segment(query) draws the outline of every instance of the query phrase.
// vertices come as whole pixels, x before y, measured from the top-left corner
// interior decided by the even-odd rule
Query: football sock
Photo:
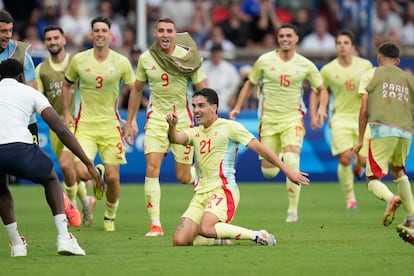
[[[413,215],[414,213],[414,208],[413,195],[411,189],[411,185],[407,175],[404,175],[393,181],[395,184],[397,188],[398,193],[402,200],[402,204],[405,211],[407,215]]]
[[[18,231],[17,222],[15,222],[5,225],[5,228],[8,234],[10,241],[12,245],[19,245],[23,244],[23,242],[20,235]]]
[[[117,210],[119,205],[119,201],[118,199],[115,203],[111,203],[107,201],[106,202],[106,206],[107,208],[104,215],[106,219],[107,218],[110,219],[115,219]]]
[[[68,186],[66,183],[63,185],[64,191],[67,195],[71,202],[76,204],[77,189],[78,189],[77,185],[76,184],[72,186]]]
[[[59,235],[63,235],[64,236],[69,237],[68,226],[68,222],[65,214],[59,214],[54,216],[54,221]]]
[[[161,191],[160,187],[159,178],[151,178],[145,177],[144,192],[147,210],[148,213],[151,220],[160,220],[160,205]]]
[[[299,201],[300,195],[301,185],[297,185],[289,180],[290,179],[286,178],[286,187],[288,194],[288,199],[289,203],[288,208],[288,212],[297,212],[298,208]],[[283,156],[283,160],[286,165],[291,169],[295,171],[299,171],[299,156],[297,153],[289,152],[285,152]]]
[[[194,239],[193,244],[195,246],[206,246],[215,245],[215,238],[207,238],[200,235],[199,235]]]
[[[351,166],[345,166],[339,163],[337,172],[339,181],[340,187],[347,200],[356,198],[355,197],[354,190],[354,185],[353,178],[354,178]]]
[[[85,199],[89,202],[87,199],[87,190],[86,185],[84,181],[79,181],[77,184],[77,194],[80,200],[84,203]]]
[[[384,201],[386,201],[390,200],[393,196],[393,194],[386,185],[379,180],[375,179],[374,180],[370,180],[368,183],[368,190],[375,196],[380,199]]]
[[[215,224],[215,231],[216,229],[217,238],[224,239],[228,238],[232,239],[243,240],[254,240],[255,238],[253,231],[242,227],[229,224],[221,222]]]

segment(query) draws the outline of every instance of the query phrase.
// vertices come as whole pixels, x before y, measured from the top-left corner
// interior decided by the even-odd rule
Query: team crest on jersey
[[[109,74],[111,74],[111,75],[115,72],[115,68],[111,66],[110,68],[109,66]]]
[[[91,69],[89,67],[85,69],[85,72],[90,73],[91,71]]]
[[[157,70],[155,69],[157,68],[153,65],[151,69],[151,71]]]

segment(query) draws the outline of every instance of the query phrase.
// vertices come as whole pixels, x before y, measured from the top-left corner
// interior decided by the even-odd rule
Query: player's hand
[[[100,190],[101,192],[105,192],[105,187],[103,179],[100,175],[97,169],[93,165],[87,166],[89,174],[91,175],[96,184],[96,189]]]
[[[134,137],[138,135],[139,129],[138,131],[138,126],[136,120],[132,120],[127,122],[123,133],[124,138],[127,143],[128,144],[132,146],[134,143]]]
[[[322,128],[323,126],[325,121],[328,117],[325,110],[321,110],[321,108],[319,108],[317,113],[316,116],[316,122],[315,126],[318,128]]]
[[[67,115],[65,114],[63,119],[63,123],[64,123],[66,127],[71,128],[69,127],[75,126],[75,121],[71,115]]]
[[[178,117],[176,113],[176,107],[177,106],[173,105],[173,111],[167,114],[166,119],[166,120],[170,126],[173,126],[177,124],[178,122]]]
[[[309,185],[310,183],[310,181],[308,177],[308,173],[292,171],[285,175],[291,180],[291,181],[297,185]]]
[[[241,110],[236,109],[233,109],[229,114],[229,119],[234,120],[235,120],[238,115],[239,115],[240,111]]]
[[[353,156],[357,156],[363,145],[363,143],[359,141],[357,143],[353,148],[352,153],[355,155]]]

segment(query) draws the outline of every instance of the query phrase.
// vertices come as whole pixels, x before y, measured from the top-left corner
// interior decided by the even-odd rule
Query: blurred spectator
[[[235,55],[235,47],[233,43],[229,40],[225,39],[225,37],[223,31],[220,26],[216,25],[214,25],[211,30],[209,38],[205,43],[203,48],[207,50],[210,50],[214,44],[220,44],[222,47],[224,51],[225,57],[227,59],[233,59]]]
[[[328,32],[335,36],[337,35],[339,28],[338,15],[339,17],[339,5],[337,0],[319,0],[321,1],[317,1],[317,8],[316,15],[324,17],[327,22],[327,24]]]
[[[207,86],[215,90],[218,94],[219,102],[218,112],[223,113],[228,113],[231,109],[228,104],[229,100],[236,90],[238,86],[239,82],[239,74],[237,70],[233,64],[225,60],[223,54],[223,48],[221,44],[216,43],[211,47],[210,52],[210,59],[203,61],[202,68],[206,74],[207,78]]]
[[[390,3],[386,0],[376,0],[375,3],[375,9],[372,15],[372,20],[371,24],[372,30],[372,42],[374,47],[378,46],[378,45],[387,40],[393,41],[398,44],[400,43],[400,31],[402,27],[402,21],[399,15],[391,10]]]
[[[161,17],[168,17],[174,20],[176,26],[177,32],[184,32],[188,31],[193,22],[193,18],[195,11],[195,3],[191,0],[164,0],[164,4],[161,5]]]
[[[105,17],[109,18],[111,21],[111,34],[112,32],[110,46],[112,48],[118,48],[122,45],[123,41],[122,42],[123,37],[122,32],[122,28],[125,23],[125,20],[120,16],[115,14],[112,3],[110,0],[101,0],[98,5],[98,14]]]
[[[311,18],[310,14],[311,14],[310,10],[309,10],[305,8],[299,8],[294,14],[294,18],[292,22],[297,28],[298,29],[299,43],[301,43],[304,37],[313,32],[312,24],[310,24],[311,20]]]
[[[300,45],[302,50],[312,52],[335,52],[336,44],[335,37],[328,32],[328,25],[326,19],[322,16],[317,16],[313,22],[314,26],[314,31],[303,38],[303,39]]]
[[[147,25],[147,29],[150,30],[154,30],[155,28],[155,23],[161,16],[161,5],[163,4],[163,0],[146,0],[146,5]],[[150,46],[154,41],[153,35],[152,32],[147,32],[147,41]]]
[[[119,47],[117,49],[118,52],[128,57],[129,57],[130,53],[136,42],[136,32],[135,27],[129,24],[128,24],[123,28],[122,32],[123,36],[122,42],[123,41],[122,45]]]
[[[37,21],[38,35],[40,40],[43,41],[44,39],[44,31],[47,26],[54,25],[58,25],[60,14],[60,8],[59,4],[57,0],[44,0],[42,6],[42,8],[40,12],[40,15]]]
[[[232,0],[228,6],[229,14],[228,18],[220,23],[220,27],[222,28],[225,38],[225,39],[229,40],[237,47],[246,47],[249,36],[250,28],[249,17],[241,11],[240,3],[236,0]]]
[[[412,1],[411,1],[406,4],[405,11],[403,19],[403,26],[401,30],[400,36],[401,40],[401,44],[406,47],[414,47],[414,2]]]
[[[126,110],[128,108],[128,104],[130,91],[126,86],[123,86],[120,91],[119,97],[118,100],[118,109],[122,110]],[[131,48],[129,55],[132,66],[134,70],[135,71],[136,71],[139,59],[142,53],[142,50],[136,45]],[[149,89],[148,84],[146,84],[144,89],[143,90],[143,94],[141,102],[140,109],[146,109],[148,105],[149,101],[150,90]]]
[[[249,40],[248,43],[248,47],[260,47],[262,44],[266,34],[270,33],[274,35],[277,29],[281,23],[279,19],[277,18],[275,8],[273,2],[270,0],[245,0],[242,5],[242,11],[251,16]]]
[[[41,0],[3,0],[4,7],[13,17],[13,26],[14,34],[21,34],[24,27],[28,24],[32,23],[36,23],[39,16],[39,11],[41,8]]]
[[[194,0],[195,8],[192,23],[187,30],[194,40],[197,45],[201,46],[207,39],[210,31],[212,27],[212,22],[210,12],[210,5],[209,1]]]
[[[33,52],[46,50],[43,41],[39,39],[38,34],[38,30],[37,25],[33,23],[34,24],[29,24],[24,27],[21,36],[21,40],[31,45],[31,49]]]
[[[252,67],[252,66],[247,64],[240,67],[239,70],[240,81],[236,90],[230,98],[228,102],[228,106],[232,109],[233,109],[235,105],[240,92],[247,79]],[[243,105],[242,110],[257,110],[258,106],[258,102],[257,93],[253,92],[252,94]]]
[[[70,0],[67,7],[67,13],[62,16],[59,21],[59,26],[64,30],[67,43],[66,46],[67,51],[73,53],[82,50],[84,47],[84,43],[91,40],[90,35],[91,31],[90,20],[85,16],[81,15],[81,3],[77,0]]]
[[[210,7],[211,13],[211,19],[213,23],[214,24],[218,24],[222,22],[227,19],[228,19],[229,15],[229,6],[231,2],[239,2],[239,0],[211,0],[211,9]]]

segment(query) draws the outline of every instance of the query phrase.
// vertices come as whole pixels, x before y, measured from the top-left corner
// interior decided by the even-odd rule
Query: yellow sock
[[[87,191],[85,182],[81,181],[79,183],[78,181],[77,188],[77,194],[80,200],[83,202],[84,200],[87,196]]]
[[[161,191],[159,182],[159,178],[150,178],[146,177],[145,179],[144,190],[145,199],[146,203],[147,211],[151,220],[160,220],[160,207]]]
[[[344,166],[340,163],[338,166],[338,171],[337,171],[340,187],[347,200],[350,199],[355,199],[354,189],[353,174],[351,167],[352,166]]]
[[[389,201],[393,196],[393,194],[385,184],[380,181],[381,180],[373,179],[375,180],[370,180],[368,183],[368,190],[375,196],[380,199],[384,201]]]
[[[252,240],[255,238],[253,234],[253,231],[242,227],[229,224],[221,222],[215,224],[215,228],[217,236],[217,238],[223,239],[230,238],[228,239],[247,240]]]
[[[408,175],[404,175],[399,178],[393,181],[396,185],[398,192],[398,193],[402,200],[402,204],[404,209],[406,213],[406,215],[413,215],[414,213],[414,204],[412,191],[410,182],[407,176]]]
[[[286,186],[288,194],[288,199],[289,203],[288,208],[288,212],[297,212],[299,203],[300,194],[301,186],[296,184],[292,182],[287,178],[286,179]],[[286,165],[290,168],[295,171],[299,171],[299,156],[297,153],[289,152],[285,152],[283,155],[283,160]]]
[[[194,239],[193,244],[195,246],[208,246],[215,245],[215,238],[207,238],[200,235],[199,235]]]
[[[75,202],[76,203],[77,190],[77,186],[76,184],[72,186],[67,186],[66,183],[63,185],[64,191],[67,195],[71,202]]]
[[[117,210],[118,209],[119,201],[118,199],[115,203],[111,203],[107,201],[106,204],[106,208],[107,208],[105,212],[104,216],[109,219],[115,219]]]

